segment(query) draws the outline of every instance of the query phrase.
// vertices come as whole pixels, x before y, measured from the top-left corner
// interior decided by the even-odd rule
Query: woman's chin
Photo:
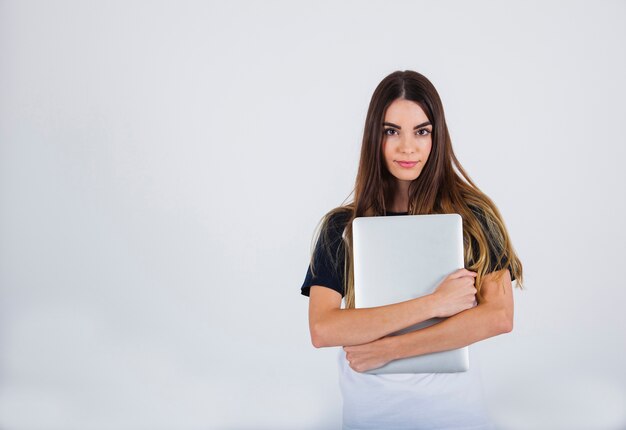
[[[405,172],[402,174],[394,174],[394,177],[400,181],[406,181],[410,182],[413,181],[419,177],[419,172],[415,174],[408,174]]]

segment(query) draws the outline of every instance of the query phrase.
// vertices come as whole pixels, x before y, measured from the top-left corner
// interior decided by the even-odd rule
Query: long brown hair
[[[382,145],[383,137],[383,122],[386,110],[394,100],[403,99],[415,102],[423,109],[433,127],[431,152],[419,176],[410,183],[408,215],[459,213],[463,220],[464,250],[465,267],[478,273],[475,282],[479,303],[483,299],[481,292],[482,282],[490,267],[509,268],[519,288],[523,289],[522,264],[515,252],[500,213],[493,201],[475,185],[455,156],[445,119],[443,106],[438,93],[432,83],[423,74],[408,70],[393,72],[382,80],[373,93],[366,117],[359,166],[355,184],[353,201],[333,209],[324,215],[319,224],[318,239],[335,265],[344,264],[344,274],[345,308],[354,308],[354,282],[352,248],[352,220],[357,217],[386,215],[395,190],[394,178],[384,164]],[[342,235],[343,262],[338,261],[339,251],[331,255],[330,231],[338,225],[336,219],[348,220]],[[498,261],[492,263],[489,248],[495,248]],[[311,257],[311,270],[315,273],[314,252]],[[457,168],[462,177],[454,170],[453,165]]]

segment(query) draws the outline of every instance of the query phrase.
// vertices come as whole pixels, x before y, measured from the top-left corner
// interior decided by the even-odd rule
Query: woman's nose
[[[399,150],[404,153],[411,153],[416,152],[416,144],[411,139],[411,137],[405,137],[401,139]]]

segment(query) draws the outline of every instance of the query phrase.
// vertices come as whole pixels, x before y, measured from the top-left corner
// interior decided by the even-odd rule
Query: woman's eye
[[[417,132],[418,135],[422,136],[426,136],[431,133],[431,131],[427,129],[419,129]],[[395,133],[397,133],[397,130],[390,128],[384,130],[384,134],[388,136],[392,135]]]
[[[419,131],[418,129],[418,134],[422,135],[420,136],[425,136],[431,133],[430,130],[426,129],[420,129]],[[425,132],[426,133],[421,133],[421,132]]]

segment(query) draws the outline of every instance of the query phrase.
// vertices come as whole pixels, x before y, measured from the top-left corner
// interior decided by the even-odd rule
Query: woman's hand
[[[474,281],[477,273],[463,268],[451,273],[442,281],[432,294],[436,299],[437,306],[435,307],[436,317],[448,317],[473,307],[477,304],[475,296],[477,291],[474,285]]]
[[[364,372],[368,370],[381,367],[393,360],[393,350],[392,346],[393,340],[393,336],[388,336],[365,344],[342,347],[346,353],[346,357],[352,369],[358,372]]]
[[[473,284],[477,273],[463,268],[451,273],[441,282],[432,294],[435,299],[435,317],[448,317],[476,306],[476,295],[477,291]],[[381,367],[395,359],[394,338],[397,336],[387,336],[365,344],[343,347],[350,366],[355,371],[362,372]]]

